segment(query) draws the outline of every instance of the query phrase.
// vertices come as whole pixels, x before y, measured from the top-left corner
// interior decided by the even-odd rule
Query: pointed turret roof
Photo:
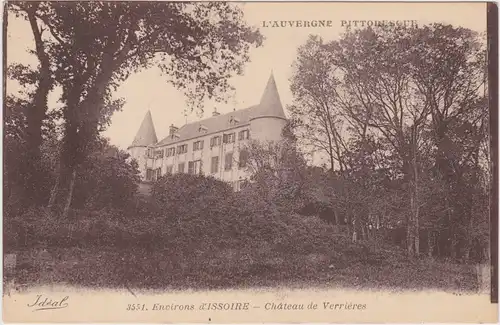
[[[281,102],[279,95],[273,73],[272,71],[269,78],[265,89],[263,94],[259,105],[260,107],[260,113],[263,115],[272,116],[276,116],[285,118],[285,114]]]
[[[138,147],[151,145],[157,143],[157,138],[150,110],[148,111],[145,116],[137,133],[132,143],[129,148],[132,147]]]

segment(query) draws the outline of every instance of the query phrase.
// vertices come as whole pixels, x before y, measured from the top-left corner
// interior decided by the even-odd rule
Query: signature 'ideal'
[[[54,299],[47,297],[42,296],[44,295],[38,295],[37,294],[36,299],[33,303],[29,304],[26,305],[29,306],[27,307],[34,308],[33,311],[35,311],[61,309],[68,307],[68,302],[69,296],[65,296],[64,298],[60,299]]]

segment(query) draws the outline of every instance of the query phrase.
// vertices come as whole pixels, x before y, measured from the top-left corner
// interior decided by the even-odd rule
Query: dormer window
[[[199,128],[199,132],[206,132],[208,129],[205,125],[201,124],[200,124]]]
[[[231,125],[239,123],[240,121],[237,117],[231,116],[230,121],[229,121]]]
[[[173,136],[178,130],[179,128],[175,126],[172,124],[169,128],[169,135]]]

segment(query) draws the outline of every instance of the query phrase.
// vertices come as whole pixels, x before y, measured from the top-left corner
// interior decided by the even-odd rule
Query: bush
[[[332,249],[329,227],[315,218],[310,218],[284,213],[274,206],[259,207],[258,201],[251,199],[240,193],[235,194],[226,183],[207,177],[192,175],[179,174],[162,178],[153,186],[152,201],[138,197],[134,209],[125,213],[120,210],[109,208],[94,211],[80,210],[72,210],[68,218],[64,218],[58,213],[51,212],[44,208],[31,209],[24,213],[5,216],[6,230],[5,245],[13,249],[41,246],[58,247],[96,247],[105,246],[123,249],[127,247],[142,247],[148,250],[169,249],[175,250],[180,254],[192,254],[197,251],[209,254],[230,247],[234,249],[247,249],[252,254],[252,248],[266,246],[275,251],[295,254],[306,254],[317,251],[327,252]],[[259,254],[260,248],[254,251]]]
[[[284,281],[316,280],[334,264],[335,272],[340,272],[347,277],[353,272],[366,266],[375,270],[383,264],[399,265],[398,254],[392,256],[364,245],[350,243],[347,237],[335,235],[331,226],[314,216],[307,217],[285,212],[278,206],[248,195],[252,192],[234,193],[228,185],[212,178],[195,175],[172,175],[160,179],[153,187],[153,196],[149,198],[137,198],[133,209],[127,212],[111,208],[90,211],[86,210],[72,210],[67,219],[44,208],[30,209],[21,214],[9,214],[4,217],[5,237],[4,247],[6,252],[13,251],[31,255],[41,248],[47,248],[51,255],[61,260],[57,264],[59,280],[80,285],[97,285],[151,287],[163,287],[169,285],[185,287],[214,288],[227,286],[266,285]],[[38,267],[33,276],[38,282],[42,278],[46,268]],[[76,260],[76,264],[63,262],[70,257]]]
[[[72,207],[82,209],[98,210],[107,209],[128,210],[134,202],[140,180],[139,175],[138,167],[135,161],[128,162],[129,154],[110,146],[105,146],[104,148],[90,156],[86,160],[80,167],[75,185],[72,203]]]
[[[210,176],[181,174],[166,175],[154,183],[151,193],[156,205],[165,213],[178,220],[187,219],[202,212],[208,217],[215,215],[219,212],[218,209],[222,209],[227,201],[231,200],[234,193],[228,184]]]

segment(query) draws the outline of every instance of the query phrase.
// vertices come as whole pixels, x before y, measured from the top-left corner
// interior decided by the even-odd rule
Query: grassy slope
[[[320,253],[296,254],[292,255],[285,252],[236,252],[230,249],[211,254],[172,257],[171,250],[149,252],[145,250],[126,251],[110,248],[93,250],[76,248],[52,249],[50,256],[34,260],[27,257],[33,252],[19,252],[21,264],[16,273],[16,282],[29,285],[42,284],[69,284],[93,287],[120,287],[168,289],[166,288],[218,289],[228,287],[264,287],[285,286],[298,287],[369,288],[409,290],[431,288],[449,291],[475,291],[477,286],[477,280],[473,266],[455,264],[425,259],[409,261],[397,250],[372,249],[368,252],[364,246],[352,245],[347,248],[331,254]]]

